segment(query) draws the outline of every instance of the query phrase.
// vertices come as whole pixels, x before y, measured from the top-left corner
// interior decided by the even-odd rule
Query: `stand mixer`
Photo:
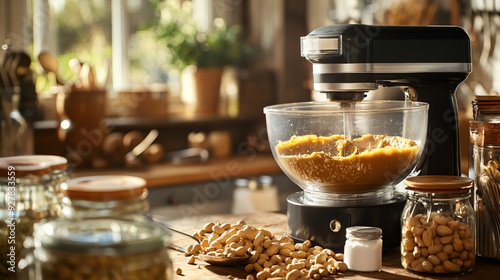
[[[406,177],[421,174],[460,175],[458,120],[455,92],[471,71],[470,39],[462,28],[451,26],[374,26],[357,24],[326,26],[315,30],[301,39],[302,56],[312,63],[314,90],[324,93],[330,102],[307,102],[275,105],[264,108],[269,138],[274,157],[286,175],[304,190],[291,194],[287,199],[288,224],[291,237],[299,242],[309,240],[323,247],[343,252],[346,228],[352,226],[374,226],[383,229],[384,249],[399,247],[401,233],[400,216],[406,200],[405,194],[395,191],[394,187]],[[377,101],[364,100],[367,92],[377,90],[379,86],[402,88],[406,101],[383,100]]]

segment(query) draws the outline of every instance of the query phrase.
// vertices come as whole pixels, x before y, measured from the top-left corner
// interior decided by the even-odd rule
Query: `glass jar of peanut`
[[[35,229],[35,250],[34,254],[37,261],[37,279],[66,279],[70,280],[81,279],[155,279],[162,280],[173,279],[172,262],[168,255],[166,245],[170,232],[157,222],[102,217],[100,218],[86,218],[70,219],[64,218],[41,222]]]
[[[27,156],[0,157],[0,215],[0,279],[32,279],[33,257],[32,259],[34,225],[43,219],[56,217],[60,208],[57,190],[59,185],[63,184],[65,177],[59,175],[65,171],[66,159],[56,156],[31,155]]]
[[[473,270],[475,263],[475,214],[470,201],[472,185],[472,179],[456,176],[447,176],[427,175],[408,178],[404,181],[408,191],[408,200],[403,210],[402,217],[401,261],[404,268],[411,272],[432,274],[439,275],[464,274]]]

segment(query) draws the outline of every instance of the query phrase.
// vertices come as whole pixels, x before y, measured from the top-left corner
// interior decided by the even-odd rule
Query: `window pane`
[[[60,73],[64,80],[76,80],[77,76],[68,65],[71,58],[76,58],[83,62],[89,63],[94,66],[97,74],[107,58],[112,58],[112,1],[106,0],[91,0],[87,1],[71,0],[32,0],[34,4],[31,9],[40,9],[40,5],[47,5],[45,15],[47,20],[36,21],[36,14],[33,23],[33,32],[40,32],[40,37],[44,39],[40,49],[35,51],[47,50],[57,55],[60,66]],[[154,4],[149,0],[126,0],[125,27],[128,45],[128,56],[129,74],[128,81],[131,86],[155,83],[163,83],[168,81],[168,65],[166,58],[165,49],[158,45],[152,32],[145,30],[157,21]],[[36,57],[37,53],[32,56]],[[40,79],[44,79],[43,75]]]
[[[61,72],[61,76],[66,79],[76,79],[76,75],[71,70],[68,63],[71,58],[76,58],[83,62],[89,63],[95,67],[99,67],[106,58],[111,56],[111,2],[104,0],[83,1],[71,0],[49,0],[49,15],[47,32],[50,39],[49,44],[45,49],[53,52],[58,56]]]

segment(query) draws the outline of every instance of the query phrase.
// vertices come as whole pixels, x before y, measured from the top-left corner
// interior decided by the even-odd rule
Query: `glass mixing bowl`
[[[390,191],[394,192],[394,186],[414,171],[423,152],[427,134],[428,104],[423,102],[378,100],[357,102],[353,107],[337,102],[308,102],[273,105],[264,108],[268,136],[274,157],[281,168],[288,177],[304,190],[305,196],[313,199],[340,199],[365,197],[372,198],[385,195]]]

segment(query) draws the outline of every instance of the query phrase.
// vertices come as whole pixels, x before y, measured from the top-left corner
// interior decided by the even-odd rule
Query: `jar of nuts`
[[[77,217],[100,217],[105,216],[126,217],[135,217],[139,218],[149,213],[148,191],[146,187],[146,181],[141,178],[132,176],[112,175],[107,175],[103,176],[89,176],[70,179],[67,184],[61,187],[63,211],[63,216],[68,218]]]
[[[160,224],[153,222],[100,217],[102,218],[60,219],[45,221],[37,225],[35,232],[35,250],[34,254],[37,261],[37,279],[66,279],[70,280],[89,279],[156,279],[161,280],[172,279],[172,263],[167,253],[166,242],[169,235],[167,230]]]
[[[64,158],[49,156],[33,155],[31,156],[17,156],[0,158],[0,203],[0,279],[31,279],[29,266],[32,264],[33,236],[34,224],[43,219],[57,216],[60,208],[57,198],[57,187],[63,182],[62,178],[56,179],[60,165],[53,162],[65,162]]]
[[[402,214],[401,262],[404,268],[413,272],[443,275],[450,274],[464,274],[473,270],[475,263],[475,214],[470,202],[472,183],[472,179],[455,176],[446,176],[428,175],[409,178],[405,180],[408,191],[408,199]]]

